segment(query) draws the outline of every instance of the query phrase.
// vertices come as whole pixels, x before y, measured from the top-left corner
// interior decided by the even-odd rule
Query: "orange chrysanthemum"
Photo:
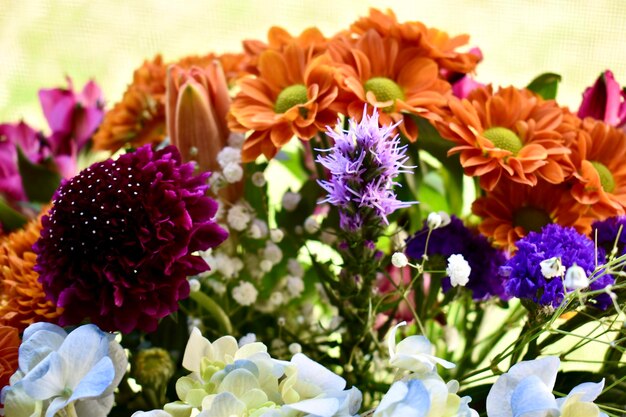
[[[515,250],[515,242],[526,235],[531,231],[539,231],[545,225],[549,223],[557,223],[563,226],[571,226],[581,233],[588,234],[594,219],[588,211],[588,207],[577,203],[571,195],[566,184],[554,185],[541,180],[533,187],[502,179],[494,189],[485,196],[479,198],[472,204],[472,212],[482,218],[479,228],[480,232],[493,240],[495,245],[511,250]]]
[[[400,40],[403,46],[417,47],[422,51],[419,55],[433,58],[441,68],[451,73],[468,73],[473,71],[480,60],[480,56],[469,52],[458,52],[457,48],[464,46],[468,43],[470,37],[466,34],[450,37],[447,33],[434,28],[428,28],[423,23],[414,21],[399,23],[393,11],[388,9],[385,13],[372,7],[368,16],[361,18],[352,24],[350,30],[361,36],[371,29],[383,36],[393,37]]]
[[[626,204],[626,165],[624,161],[626,157],[626,132],[595,119],[587,118],[582,123],[575,142],[572,146],[572,161],[576,167],[571,192],[575,199],[580,203],[590,205],[595,214],[602,219],[625,214]]]
[[[147,61],[133,73],[133,81],[128,87],[123,96],[122,100],[114,105],[113,109],[107,112],[99,129],[93,137],[94,148],[114,152],[127,145],[137,147],[150,143],[159,143],[166,137],[165,103],[167,67],[171,64],[164,63],[161,56],[157,55],[152,61]],[[201,67],[220,57],[210,54],[202,56],[187,56],[175,63],[182,68],[189,68],[194,65]],[[223,61],[228,66],[224,71],[233,77],[241,74],[245,65],[243,61],[245,56],[225,55]]]
[[[422,56],[417,48],[401,48],[398,39],[391,37],[383,37],[375,30],[369,30],[354,43],[346,37],[339,37],[329,44],[331,55],[335,61],[343,63],[340,68],[341,86],[348,94],[345,100],[349,101],[347,109],[349,117],[361,120],[365,103],[380,109],[379,121],[382,125],[400,122],[399,130],[413,142],[418,138],[417,126],[409,114],[428,116],[434,108],[445,105],[451,86],[439,77],[439,68],[436,62],[429,58]]]
[[[18,367],[18,352],[20,341],[18,329],[13,327],[0,325],[0,388],[1,388],[9,384],[9,379],[16,371]]]
[[[62,311],[46,298],[42,285],[38,282],[39,274],[33,270],[36,262],[36,255],[32,250],[32,245],[38,240],[41,229],[41,223],[39,218],[30,222],[24,229],[16,231],[5,237],[0,242],[0,324],[12,326],[22,331],[31,323],[42,321],[55,323]]]
[[[465,99],[452,98],[442,115],[442,119],[434,121],[440,134],[457,145],[448,151],[449,155],[460,153],[460,161],[467,175],[480,177],[480,186],[487,190],[493,190],[503,177],[522,184],[536,185],[539,178],[554,184],[562,183],[573,171],[573,166],[568,157],[570,151],[563,136],[571,127],[561,108],[553,101],[545,101],[528,90],[521,90],[511,87],[505,88],[493,93],[491,86],[477,88]]]
[[[294,135],[301,139],[308,140],[328,125],[335,123],[341,105],[335,100],[338,94],[338,89],[334,76],[335,70],[326,54],[314,57],[311,49],[306,50],[298,46],[297,42],[292,42],[281,52],[269,49],[262,53],[259,59],[259,76],[244,78],[239,81],[240,91],[231,104],[229,116],[229,129],[236,131],[253,131],[244,143],[242,150],[242,158],[244,162],[252,161],[261,154],[271,159]]]

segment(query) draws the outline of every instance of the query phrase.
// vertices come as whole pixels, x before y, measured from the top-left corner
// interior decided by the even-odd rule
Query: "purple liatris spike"
[[[407,145],[401,146],[399,135],[392,136],[396,125],[379,126],[377,109],[369,116],[365,113],[360,123],[350,118],[348,131],[333,129],[329,126],[326,133],[334,140],[334,144],[330,149],[322,150],[328,154],[318,156],[317,161],[330,171],[330,180],[319,180],[318,183],[329,193],[324,202],[328,202],[340,208],[341,227],[351,230],[361,227],[368,216],[367,211],[372,212],[386,224],[388,224],[387,216],[397,209],[407,207],[417,202],[401,202],[393,191],[393,185],[399,185],[393,180],[401,173],[412,173],[413,166],[405,165],[409,158],[406,155]]]

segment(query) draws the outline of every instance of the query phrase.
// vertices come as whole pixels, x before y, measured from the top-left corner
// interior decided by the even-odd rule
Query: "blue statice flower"
[[[465,287],[472,290],[472,295],[475,300],[480,300],[495,296],[505,300],[510,298],[504,290],[502,277],[498,273],[499,267],[506,263],[505,253],[492,247],[486,238],[466,227],[460,219],[455,216],[451,216],[450,223],[445,226],[433,229],[428,240],[427,256],[429,260],[426,265],[433,269],[445,269],[445,260],[455,254],[461,254],[468,263],[471,269],[469,280]],[[423,228],[408,240],[405,252],[407,256],[420,261],[425,253],[429,227],[425,220]],[[442,282],[442,288],[446,291],[452,287],[449,277],[445,277]]]
[[[610,254],[616,244],[617,248],[616,256],[626,255],[626,216],[618,216],[616,217],[612,217],[605,220],[593,222],[592,229],[591,238],[597,242],[597,245],[605,250],[607,254]],[[620,233],[620,228],[622,229]]]
[[[398,209],[410,206],[413,202],[403,202],[398,199],[392,188],[398,184],[393,180],[401,173],[411,173],[412,166],[405,165],[409,158],[406,155],[407,145],[401,146],[399,135],[392,136],[396,125],[379,126],[377,109],[369,116],[365,113],[360,123],[350,118],[348,131],[337,131],[328,126],[327,133],[335,142],[331,149],[321,150],[328,154],[318,156],[316,161],[330,171],[330,180],[319,180],[318,182],[329,194],[324,201],[339,207],[341,227],[348,230],[358,230],[369,220],[369,216],[372,212],[386,224],[388,224],[387,216]]]
[[[575,264],[583,269],[589,277],[595,269],[597,262],[601,264],[604,257],[604,251],[598,247],[598,257],[592,240],[569,227],[564,227],[557,224],[548,224],[539,232],[531,232],[516,243],[518,249],[514,256],[500,269],[505,281],[505,290],[512,296],[522,299],[527,299],[544,306],[557,307],[562,301],[564,297],[564,288],[563,277],[546,277],[542,271],[541,262],[556,257],[565,270]],[[590,290],[599,290],[614,282],[614,278],[607,274],[603,274],[591,280]],[[602,294],[596,297],[596,306],[604,310],[612,302],[608,294]]]

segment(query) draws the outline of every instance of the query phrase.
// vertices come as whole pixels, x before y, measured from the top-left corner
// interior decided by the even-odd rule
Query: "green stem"
[[[201,291],[192,291],[190,294],[190,298],[192,299],[211,314],[212,317],[216,320],[221,331],[226,335],[231,335],[233,331],[232,325],[228,316],[220,306],[211,298],[207,295]]]

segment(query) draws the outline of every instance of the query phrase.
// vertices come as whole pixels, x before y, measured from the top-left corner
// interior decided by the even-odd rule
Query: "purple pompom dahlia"
[[[60,186],[53,199],[54,204],[47,216],[42,218],[43,230],[34,248],[38,256],[36,269],[47,295],[65,310],[59,320],[61,325],[77,324],[87,318],[105,330],[120,330],[126,333],[135,329],[154,331],[158,320],[177,310],[179,300],[189,296],[187,277],[210,269],[205,261],[192,252],[216,247],[226,239],[228,233],[213,222],[218,203],[206,196],[208,172],[194,176],[192,164],[182,164],[178,150],[172,145],[156,152],[148,145],[114,159],[94,164]]]

